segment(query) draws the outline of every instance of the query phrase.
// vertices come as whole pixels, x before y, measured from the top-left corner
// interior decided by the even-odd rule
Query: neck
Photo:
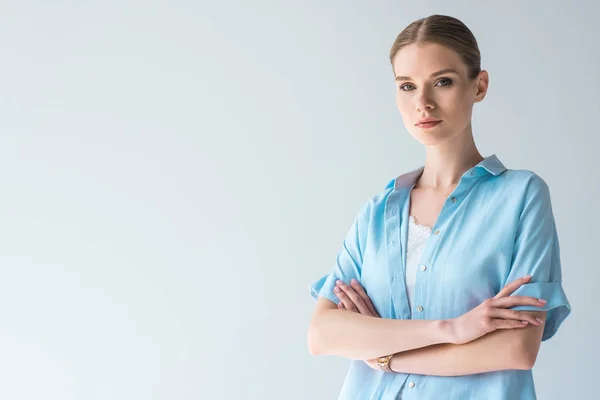
[[[484,159],[476,147],[473,138],[469,125],[465,132],[451,139],[439,144],[426,146],[426,160],[423,172],[417,182],[415,187],[424,188],[443,189],[452,187],[457,185],[464,172],[476,165]]]

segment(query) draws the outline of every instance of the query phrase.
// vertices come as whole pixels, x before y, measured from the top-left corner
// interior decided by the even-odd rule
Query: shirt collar
[[[412,186],[420,176],[424,170],[424,166],[420,166],[420,167],[398,176],[389,182],[385,189],[393,188],[395,189],[404,188],[408,188]],[[481,169],[494,176],[498,175],[505,171],[506,168],[495,153],[485,158],[472,168],[465,172],[466,173],[471,170]]]

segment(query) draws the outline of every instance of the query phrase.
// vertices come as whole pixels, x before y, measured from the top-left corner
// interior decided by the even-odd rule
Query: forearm
[[[311,322],[309,330],[309,347],[312,354],[327,355],[335,355],[357,360],[363,360],[375,358],[380,356],[424,347],[442,343],[450,343],[451,329],[448,321],[442,320],[404,320],[390,319],[367,316],[345,310],[327,309],[314,316]]]
[[[450,376],[466,375],[510,369],[529,369],[527,355],[523,348],[523,334],[516,329],[509,330],[498,330],[494,331],[466,344],[440,344],[398,353],[391,359],[390,366],[393,371],[398,372],[426,375]]]

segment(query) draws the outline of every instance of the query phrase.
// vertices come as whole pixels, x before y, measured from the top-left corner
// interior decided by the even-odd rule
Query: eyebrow
[[[439,75],[447,73],[451,73],[458,74],[458,72],[456,70],[449,68],[432,73],[430,76],[430,77],[434,77]],[[411,80],[411,78],[406,76],[397,76],[395,79],[395,81],[406,80]]]

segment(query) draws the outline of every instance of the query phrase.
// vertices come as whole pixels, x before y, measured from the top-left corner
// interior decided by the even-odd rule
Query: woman
[[[397,88],[397,105],[407,129],[426,149],[425,165],[394,178],[361,207],[344,241],[332,271],[310,285],[310,293],[317,302],[307,335],[310,353],[342,356],[352,360],[339,399],[536,399],[532,370],[541,342],[552,337],[571,310],[562,286],[559,244],[547,183],[532,171],[507,169],[495,154],[483,158],[474,144],[471,120],[473,104],[484,100],[488,85],[488,73],[480,68],[480,52],[471,31],[460,21],[449,16],[433,15],[412,23],[398,35],[391,49],[390,58]]]

